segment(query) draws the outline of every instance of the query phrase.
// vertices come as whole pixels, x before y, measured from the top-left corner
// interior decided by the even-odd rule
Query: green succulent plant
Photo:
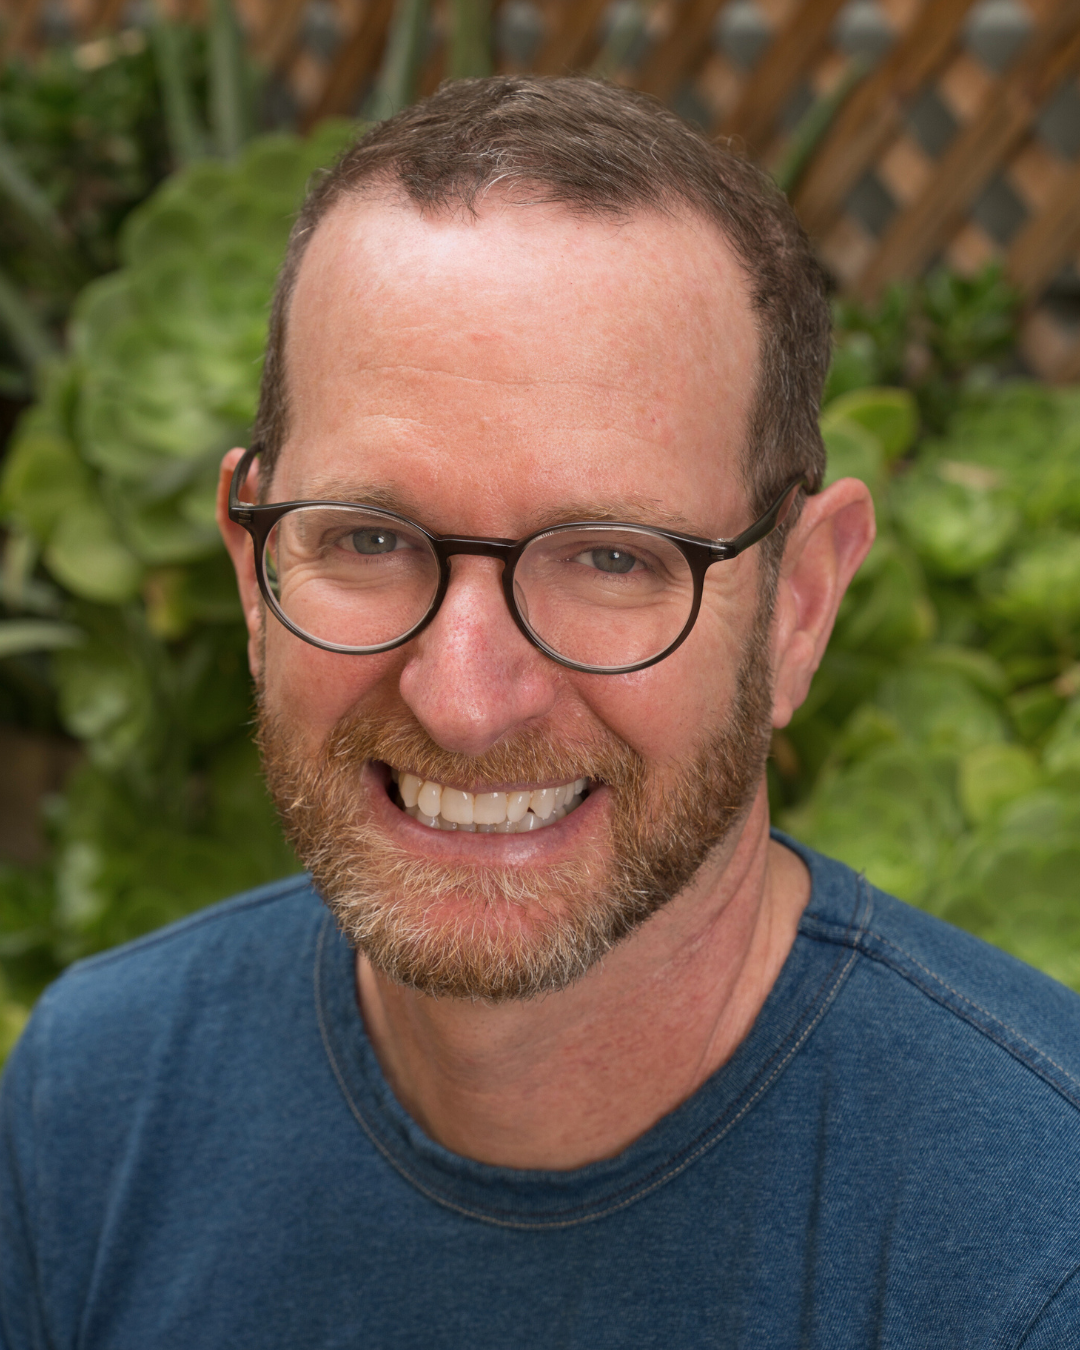
[[[842,607],[832,644],[805,705],[781,739],[773,790],[783,823],[797,836],[865,871],[873,882],[972,930],[1080,989],[1080,897],[1076,885],[1080,818],[1080,464],[1080,395],[1016,381],[962,392],[942,435],[891,439],[899,398],[915,399],[906,390],[865,388],[839,395],[824,409],[823,424],[830,449],[838,448],[831,474],[854,473],[872,487],[880,537]]]
[[[40,400],[18,426],[0,486],[0,506],[8,531],[5,598],[29,615],[0,626],[0,644],[50,647],[61,723],[84,746],[85,758],[51,813],[56,857],[47,883],[55,900],[43,923],[40,896],[13,867],[0,873],[0,960],[16,983],[30,960],[38,976],[84,952],[121,941],[224,894],[295,868],[261,785],[248,728],[252,699],[235,584],[214,523],[214,487],[221,453],[245,439],[255,411],[270,292],[293,217],[310,175],[333,159],[356,128],[327,122],[310,140],[274,135],[255,140],[235,162],[200,160],[173,177],[129,219],[121,239],[121,269],[88,285],[76,304],[69,355],[48,370]]]

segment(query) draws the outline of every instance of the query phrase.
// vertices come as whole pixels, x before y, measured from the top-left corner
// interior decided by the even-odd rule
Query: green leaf
[[[6,216],[20,226],[27,243],[39,253],[45,265],[55,270],[69,286],[84,281],[86,276],[85,266],[73,247],[69,233],[47,196],[24,169],[10,147],[0,139],[0,197],[6,204]]]
[[[1039,787],[1040,775],[1034,755],[1018,746],[1002,743],[977,746],[962,758],[959,768],[959,797],[967,818],[973,825],[981,825],[993,819],[1008,804]]]
[[[1080,622],[1080,535],[1058,534],[1040,540],[1020,550],[1005,574],[995,604],[999,612],[1019,622],[1045,626],[1052,634],[1061,635]]]
[[[81,631],[72,625],[54,621],[35,619],[0,620],[0,659],[25,653],[51,650],[78,645],[84,639]]]
[[[987,652],[976,648],[942,643],[937,643],[921,649],[913,659],[921,668],[950,672],[961,677],[982,693],[988,695],[995,701],[1005,697],[1009,688],[1009,679],[1004,667]]]
[[[1064,700],[1055,687],[1055,681],[1019,690],[1010,695],[1006,702],[1007,709],[1020,738],[1030,745],[1039,744],[1061,714]]]
[[[28,302],[2,269],[0,269],[0,324],[5,329],[12,347],[31,377],[43,365],[57,356],[57,348],[48,329]]]
[[[162,17],[159,6],[154,4],[151,30],[152,44],[164,101],[166,125],[174,161],[178,166],[192,163],[206,153],[206,135],[197,113],[188,69],[186,31]]]
[[[831,407],[833,401],[849,391],[876,385],[881,376],[877,355],[872,337],[863,331],[836,335],[834,342],[834,351],[822,399],[823,408]]]
[[[1080,796],[1080,698],[1074,698],[1060,715],[1043,749],[1043,766],[1051,776],[1064,778],[1076,793]]]
[[[830,409],[821,418],[821,428],[826,450],[828,467],[825,481],[826,485],[845,477],[859,478],[869,487],[876,502],[883,492],[885,460],[880,440],[858,423],[841,416],[833,416]]]
[[[493,71],[491,44],[491,0],[450,0],[450,41],[446,77],[450,79],[477,78],[490,75]]]
[[[218,152],[227,160],[235,159],[250,136],[254,113],[250,106],[250,83],[245,58],[242,34],[230,0],[211,0],[210,45],[210,95],[211,119]]]
[[[44,554],[45,562],[54,576],[75,595],[104,603],[119,603],[131,598],[137,593],[143,570],[138,560],[121,540],[114,523],[100,502],[87,500],[64,512],[54,528]]]
[[[824,778],[806,807],[785,817],[784,826],[806,842],[866,873],[872,883],[905,899],[922,900],[930,895],[937,877],[947,868],[962,822],[941,766],[930,756],[885,744],[851,768]]]
[[[830,423],[834,420],[848,420],[860,425],[877,439],[886,460],[895,460],[911,449],[918,431],[918,409],[914,398],[908,389],[878,387],[857,389],[836,398],[829,404],[825,416]]]
[[[935,615],[926,595],[923,580],[916,562],[887,537],[879,536],[861,572],[843,600],[832,641],[833,648],[848,651],[858,650],[884,657],[893,657],[927,640],[935,629]]]
[[[963,753],[1007,738],[1007,727],[996,705],[959,672],[913,663],[885,675],[875,697],[875,704],[895,721],[904,739],[929,751]]]
[[[987,469],[985,478],[978,478],[978,466],[941,460],[935,465],[917,468],[894,487],[891,500],[898,523],[924,563],[937,574],[950,577],[972,576],[1002,556],[1021,526],[1021,512],[1005,494],[995,489],[993,472]]]
[[[428,32],[429,0],[395,0],[383,58],[370,101],[371,114],[378,119],[387,118],[414,101],[421,64],[425,55]]]
[[[134,715],[142,716],[149,709],[146,679],[134,666],[124,660],[123,652],[103,652],[98,645],[63,663],[60,668],[62,709],[66,725],[73,735],[87,741],[96,741],[113,734],[120,725],[130,723]]]
[[[48,539],[61,518],[92,499],[93,491],[91,476],[79,459],[74,446],[60,425],[54,405],[47,404],[33,409],[21,420],[9,450],[0,487],[4,515],[20,523],[42,543]]]
[[[864,56],[855,56],[850,60],[827,92],[820,93],[800,119],[786,144],[781,158],[774,171],[774,177],[782,193],[791,194],[798,185],[806,169],[850,95],[872,68],[872,63]]]

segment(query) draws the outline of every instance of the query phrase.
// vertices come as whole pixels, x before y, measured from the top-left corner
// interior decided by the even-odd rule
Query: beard
[[[270,712],[260,691],[258,740],[268,786],[289,839],[350,944],[389,980],[427,995],[498,1002],[526,999],[564,989],[689,885],[711,852],[729,837],[756,795],[769,749],[772,680],[768,656],[769,605],[762,605],[742,655],[731,713],[724,725],[705,736],[688,763],[673,774],[659,775],[641,755],[607,729],[573,740],[540,729],[508,735],[482,755],[468,756],[440,748],[402,704],[352,713],[340,720],[317,753],[304,752],[287,719]],[[564,782],[584,777],[610,790],[606,838],[571,861],[543,866],[438,863],[416,857],[387,838],[365,804],[359,776],[368,761],[380,761],[443,784]]]

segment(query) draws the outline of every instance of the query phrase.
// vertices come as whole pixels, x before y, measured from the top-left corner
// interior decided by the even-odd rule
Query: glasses
[[[437,535],[404,516],[358,503],[302,500],[260,506],[240,501],[239,494],[260,446],[249,448],[233,473],[228,516],[252,535],[259,588],[274,616],[296,636],[322,649],[347,654],[373,654],[397,648],[419,634],[434,618],[449,586],[451,557],[458,555],[488,556],[503,562],[502,586],[506,604],[521,634],[554,661],[579,672],[620,674],[643,669],[669,656],[689,635],[699,612],[706,572],[715,563],[734,558],[782,525],[806,480],[803,474],[789,483],[764,514],[733,540],[712,540],[632,523],[579,521],[540,530],[520,540]]]

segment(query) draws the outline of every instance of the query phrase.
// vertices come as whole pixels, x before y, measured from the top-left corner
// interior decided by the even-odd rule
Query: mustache
[[[644,758],[609,730],[586,736],[555,736],[543,727],[509,733],[479,755],[468,755],[440,747],[407,709],[398,707],[377,712],[351,713],[341,718],[327,737],[320,755],[326,768],[334,773],[360,769],[365,762],[381,761],[425,779],[448,784],[472,785],[482,791],[485,785],[570,781],[581,776],[602,782],[618,790],[632,791],[642,785],[648,775]]]

